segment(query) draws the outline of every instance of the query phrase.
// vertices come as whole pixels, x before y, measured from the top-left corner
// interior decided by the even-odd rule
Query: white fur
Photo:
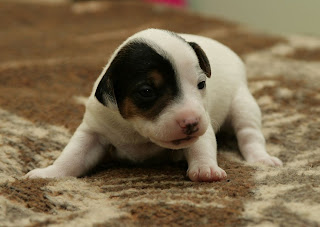
[[[94,85],[92,93],[88,100],[83,121],[60,156],[51,166],[41,169],[36,169],[28,173],[27,177],[33,178],[38,177],[58,177],[83,175],[103,158],[107,146],[111,144],[115,146],[117,151],[111,155],[116,158],[127,159],[138,162],[163,154],[169,153],[166,148],[174,149],[173,154],[184,156],[189,165],[188,172],[189,178],[194,181],[209,181],[220,180],[226,177],[226,173],[218,166],[216,157],[217,147],[215,134],[227,120],[234,129],[237,137],[240,150],[246,160],[250,162],[262,162],[269,165],[282,165],[280,160],[269,155],[265,149],[265,141],[261,131],[261,114],[259,108],[247,87],[245,68],[240,58],[225,46],[211,39],[194,35],[180,34],[185,40],[197,43],[205,52],[210,62],[212,74],[211,78],[207,80],[206,92],[198,89],[197,84],[207,78],[199,66],[198,59],[191,47],[170,33],[154,29],[150,29],[135,34],[123,43],[115,52]],[[136,118],[129,120],[124,120],[118,111],[117,106],[111,103],[108,108],[98,102],[94,95],[99,82],[109,66],[112,60],[123,46],[135,39],[142,39],[173,64],[178,76],[182,97],[169,105],[156,120],[148,121],[142,118]],[[171,141],[183,138],[181,131],[177,126],[177,122],[190,117],[201,119],[199,123],[199,131],[192,140],[173,145]]]

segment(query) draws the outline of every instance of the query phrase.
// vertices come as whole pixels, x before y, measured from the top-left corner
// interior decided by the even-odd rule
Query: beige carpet
[[[81,2],[74,4],[64,1],[36,4],[7,1],[0,1],[0,226],[164,226],[316,226],[320,225],[320,50],[320,39],[299,36],[271,37],[222,20],[201,17],[190,13],[149,6],[138,1],[110,1],[100,2]],[[89,94],[93,84],[113,50],[127,37],[135,32],[149,27],[164,28],[178,32],[193,33],[214,38],[228,45],[240,55],[247,65],[249,85],[263,112],[263,128],[269,153],[282,159],[285,167],[275,168],[246,164],[239,154],[235,138],[229,135],[219,135],[219,164],[229,174],[226,181],[212,183],[193,183],[185,177],[186,163],[152,167],[113,165],[101,165],[86,177],[55,180],[24,180],[23,175],[33,168],[46,166],[55,160],[80,122],[84,111],[83,101]]]

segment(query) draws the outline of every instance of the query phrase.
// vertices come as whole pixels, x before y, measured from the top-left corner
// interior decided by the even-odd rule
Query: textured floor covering
[[[138,1],[116,1],[91,2],[48,4],[29,4],[0,1],[0,226],[141,226],[160,225],[189,226],[320,226],[320,221],[320,39],[299,36],[271,37],[254,32],[240,26],[222,20],[202,17],[188,13],[149,6]],[[247,65],[249,85],[263,112],[263,131],[267,140],[268,152],[283,160],[284,168],[274,168],[246,164],[239,154],[235,138],[229,135],[221,134],[218,139],[220,165],[229,174],[226,181],[212,183],[192,183],[185,177],[186,165],[182,163],[171,165],[148,167],[111,165],[99,167],[88,176],[80,178],[26,180],[21,177],[32,168],[47,166],[55,160],[80,122],[84,111],[83,101],[90,93],[93,83],[112,52],[124,39],[135,32],[148,27],[154,27],[208,36],[223,42],[240,55]]]

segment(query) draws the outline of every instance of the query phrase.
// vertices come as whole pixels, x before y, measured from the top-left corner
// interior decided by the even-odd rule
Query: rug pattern
[[[136,1],[109,1],[72,2],[64,1],[49,4],[44,1],[40,4],[5,1],[0,2],[0,211],[0,226],[154,226],[159,225],[190,226],[320,226],[320,117],[320,39],[304,36],[288,36],[276,37],[258,33],[242,26],[216,18],[203,17],[188,12],[156,7]],[[281,169],[245,163],[239,153],[235,139],[231,134],[218,134],[219,164],[229,175],[225,181],[211,183],[193,183],[185,177],[186,163],[149,167],[114,164],[103,164],[83,178],[47,179],[28,180],[23,178],[24,174],[37,167],[44,167],[50,164],[57,158],[81,120],[84,110],[84,103],[92,88],[93,83],[112,52],[125,38],[138,31],[150,27],[154,27],[208,36],[224,43],[240,55],[247,67],[250,88],[262,110],[263,116],[263,132],[267,140],[267,148],[270,154],[277,156],[285,163]]]

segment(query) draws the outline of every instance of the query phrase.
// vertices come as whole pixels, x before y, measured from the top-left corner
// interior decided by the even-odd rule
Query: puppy
[[[137,163],[160,157],[173,155],[177,158],[185,158],[188,163],[187,175],[193,181],[217,181],[226,178],[226,172],[218,166],[216,157],[217,151],[217,146],[215,134],[224,123],[232,126],[237,137],[239,148],[245,160],[249,162],[260,162],[273,166],[279,166],[283,164],[278,158],[270,156],[265,150],[265,140],[261,130],[261,114],[259,108],[247,87],[246,74],[244,65],[238,56],[227,47],[211,39],[195,35],[179,34],[163,30],[153,29],[148,29],[135,34],[127,39],[113,54],[110,60],[95,83],[91,94],[86,105],[86,111],[82,122],[76,131],[58,159],[51,165],[45,168],[32,170],[26,176],[30,178],[56,178],[68,176],[81,176],[97,164],[105,156],[107,147],[112,144],[116,149],[109,157],[120,159],[125,159]]]

